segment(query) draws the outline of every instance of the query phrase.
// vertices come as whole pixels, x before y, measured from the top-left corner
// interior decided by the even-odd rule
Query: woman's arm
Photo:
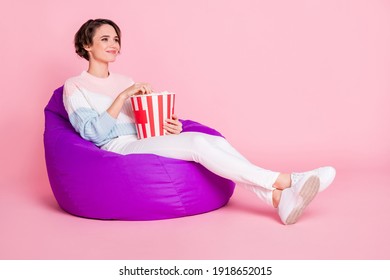
[[[104,142],[116,123],[116,119],[105,111],[99,114],[99,112],[94,109],[92,103],[86,97],[86,93],[75,84],[67,81],[64,85],[64,92],[63,99],[64,105],[69,117],[70,122],[75,129],[81,136],[81,137],[98,145],[100,145]]]
[[[148,94],[152,92],[152,88],[150,84],[146,83],[134,83],[134,84],[119,94],[112,104],[107,110],[108,114],[109,114],[114,118],[116,119],[121,111],[122,108],[125,102],[130,96],[140,94]]]

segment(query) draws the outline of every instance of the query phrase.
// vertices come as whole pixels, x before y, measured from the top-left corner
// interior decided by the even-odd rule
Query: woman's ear
[[[88,53],[91,49],[91,46],[87,45],[83,45],[83,47]]]

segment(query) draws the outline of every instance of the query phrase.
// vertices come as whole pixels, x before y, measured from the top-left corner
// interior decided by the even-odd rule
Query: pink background
[[[381,0],[249,1],[196,0],[134,1],[38,1],[8,1],[0,12],[2,30],[1,57],[1,138],[0,219],[0,258],[134,258],[233,258],[275,259],[294,258],[389,258],[389,203],[390,131],[389,127],[390,81],[390,1]],[[75,55],[72,43],[74,33],[88,18],[109,17],[121,27],[123,34],[122,53],[110,70],[131,76],[137,81],[149,81],[156,90],[168,90],[177,93],[176,111],[181,118],[196,120],[220,130],[233,145],[252,161],[266,168],[282,171],[301,171],[324,165],[334,165],[339,172],[333,187],[321,194],[298,225],[284,228],[278,221],[276,213],[240,187],[227,207],[208,214],[174,220],[150,222],[106,222],[82,219],[65,214],[58,207],[52,195],[46,174],[42,136],[44,127],[43,109],[55,89],[63,84],[64,80],[79,73],[87,67],[86,62]]]

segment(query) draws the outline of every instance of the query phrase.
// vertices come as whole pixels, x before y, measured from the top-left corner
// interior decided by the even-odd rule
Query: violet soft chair
[[[225,205],[229,201],[235,186],[233,182],[215,175],[197,163],[167,158],[151,154],[122,155],[102,150],[97,147],[92,143],[81,138],[71,125],[63,104],[63,86],[55,91],[45,109],[45,122],[44,143],[47,172],[53,193],[59,205],[64,211],[77,216],[98,219],[133,220],[154,220],[181,217],[203,213],[217,209]],[[183,120],[183,133],[190,131],[196,131],[222,137],[217,131],[190,120]]]

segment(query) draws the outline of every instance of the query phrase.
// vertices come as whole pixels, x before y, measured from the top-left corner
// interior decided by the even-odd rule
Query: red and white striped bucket
[[[135,95],[130,98],[132,108],[134,115],[135,123],[137,131],[138,137],[140,139],[157,136],[163,136],[165,131],[164,132],[163,126],[166,119],[170,119],[174,113],[175,94],[167,92],[162,92],[160,93],[155,93],[143,95]]]

